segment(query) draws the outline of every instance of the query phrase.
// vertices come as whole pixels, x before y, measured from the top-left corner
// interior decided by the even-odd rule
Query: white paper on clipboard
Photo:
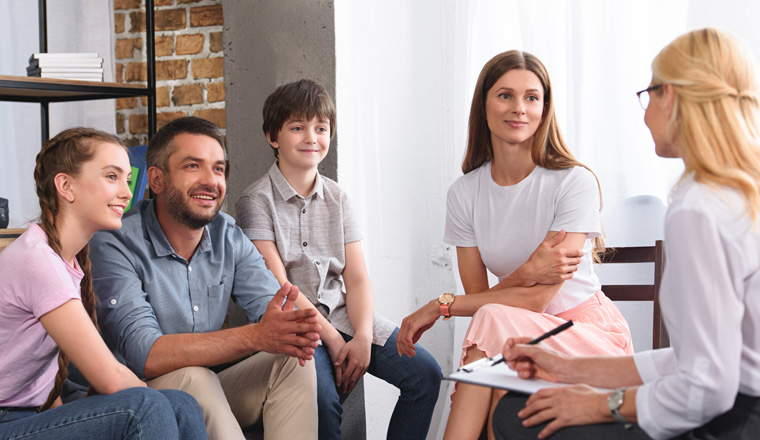
[[[527,379],[520,378],[515,371],[511,370],[504,362],[499,364],[475,369],[471,372],[460,370],[444,377],[443,379],[468,383],[518,392],[526,394],[531,394],[543,388],[551,388],[567,386],[572,384],[550,382],[545,380],[533,378]],[[595,388],[601,391],[607,390],[603,388]]]

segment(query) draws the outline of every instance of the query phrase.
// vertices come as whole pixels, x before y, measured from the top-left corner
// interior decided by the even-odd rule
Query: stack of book
[[[29,65],[27,68],[27,76],[34,77],[77,80],[103,82],[103,58],[99,57],[97,53],[33,53],[29,59]]]

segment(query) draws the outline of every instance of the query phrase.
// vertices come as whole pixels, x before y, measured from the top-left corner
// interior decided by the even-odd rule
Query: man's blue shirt
[[[138,377],[144,377],[144,366],[151,347],[159,337],[165,334],[210,332],[220,330],[225,320],[230,299],[244,309],[250,321],[257,322],[280,286],[266,266],[262,256],[229,215],[220,212],[212,222],[204,228],[201,240],[189,262],[175,253],[164,234],[156,217],[153,200],[144,200],[132,206],[123,219],[121,230],[97,232],[90,242],[90,257],[92,264],[93,288],[99,300],[98,308],[99,322],[104,339],[109,346]]]

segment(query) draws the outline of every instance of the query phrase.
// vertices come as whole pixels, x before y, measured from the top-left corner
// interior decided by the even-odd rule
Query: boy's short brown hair
[[[280,86],[266,98],[263,109],[263,123],[262,127],[264,134],[268,134],[271,141],[277,141],[278,134],[284,124],[289,120],[297,118],[303,118],[309,120],[316,116],[322,120],[329,121],[331,140],[336,132],[337,124],[335,107],[326,89],[321,85],[309,79],[303,79]],[[276,157],[278,157],[278,150],[273,148]]]

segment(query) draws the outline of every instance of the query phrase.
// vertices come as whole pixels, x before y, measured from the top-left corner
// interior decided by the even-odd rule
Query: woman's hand
[[[511,369],[515,370],[522,379],[534,377],[554,382],[560,382],[573,383],[573,371],[571,358],[553,350],[536,345],[524,345],[532,339],[526,337],[508,338],[503,350],[503,354],[505,361]]]
[[[535,426],[545,422],[549,422],[545,428],[539,433],[538,438],[543,439],[548,437],[563,427],[602,423],[613,421],[607,406],[607,398],[609,393],[600,392],[587,385],[573,385],[568,387],[543,389],[531,395],[527,400],[526,405],[517,415],[523,420],[523,425],[527,427]]]
[[[440,307],[437,300],[433,300],[424,306],[404,319],[397,335],[397,348],[400,357],[404,354],[410,357],[414,356],[416,352],[414,345],[420,338],[423,333],[432,327],[435,322],[440,316]]]
[[[343,393],[347,393],[351,391],[356,383],[366,372],[370,363],[371,353],[371,345],[372,341],[371,337],[365,337],[356,335],[349,342],[345,343],[334,362],[335,369],[342,368],[343,372],[341,376],[336,375],[336,385],[342,389]]]
[[[577,270],[583,255],[582,249],[565,248],[559,246],[568,234],[563,229],[552,236],[546,238],[530,256],[528,260],[513,273],[515,277],[523,280],[523,286],[528,287],[538,284],[557,284],[569,280]]]

